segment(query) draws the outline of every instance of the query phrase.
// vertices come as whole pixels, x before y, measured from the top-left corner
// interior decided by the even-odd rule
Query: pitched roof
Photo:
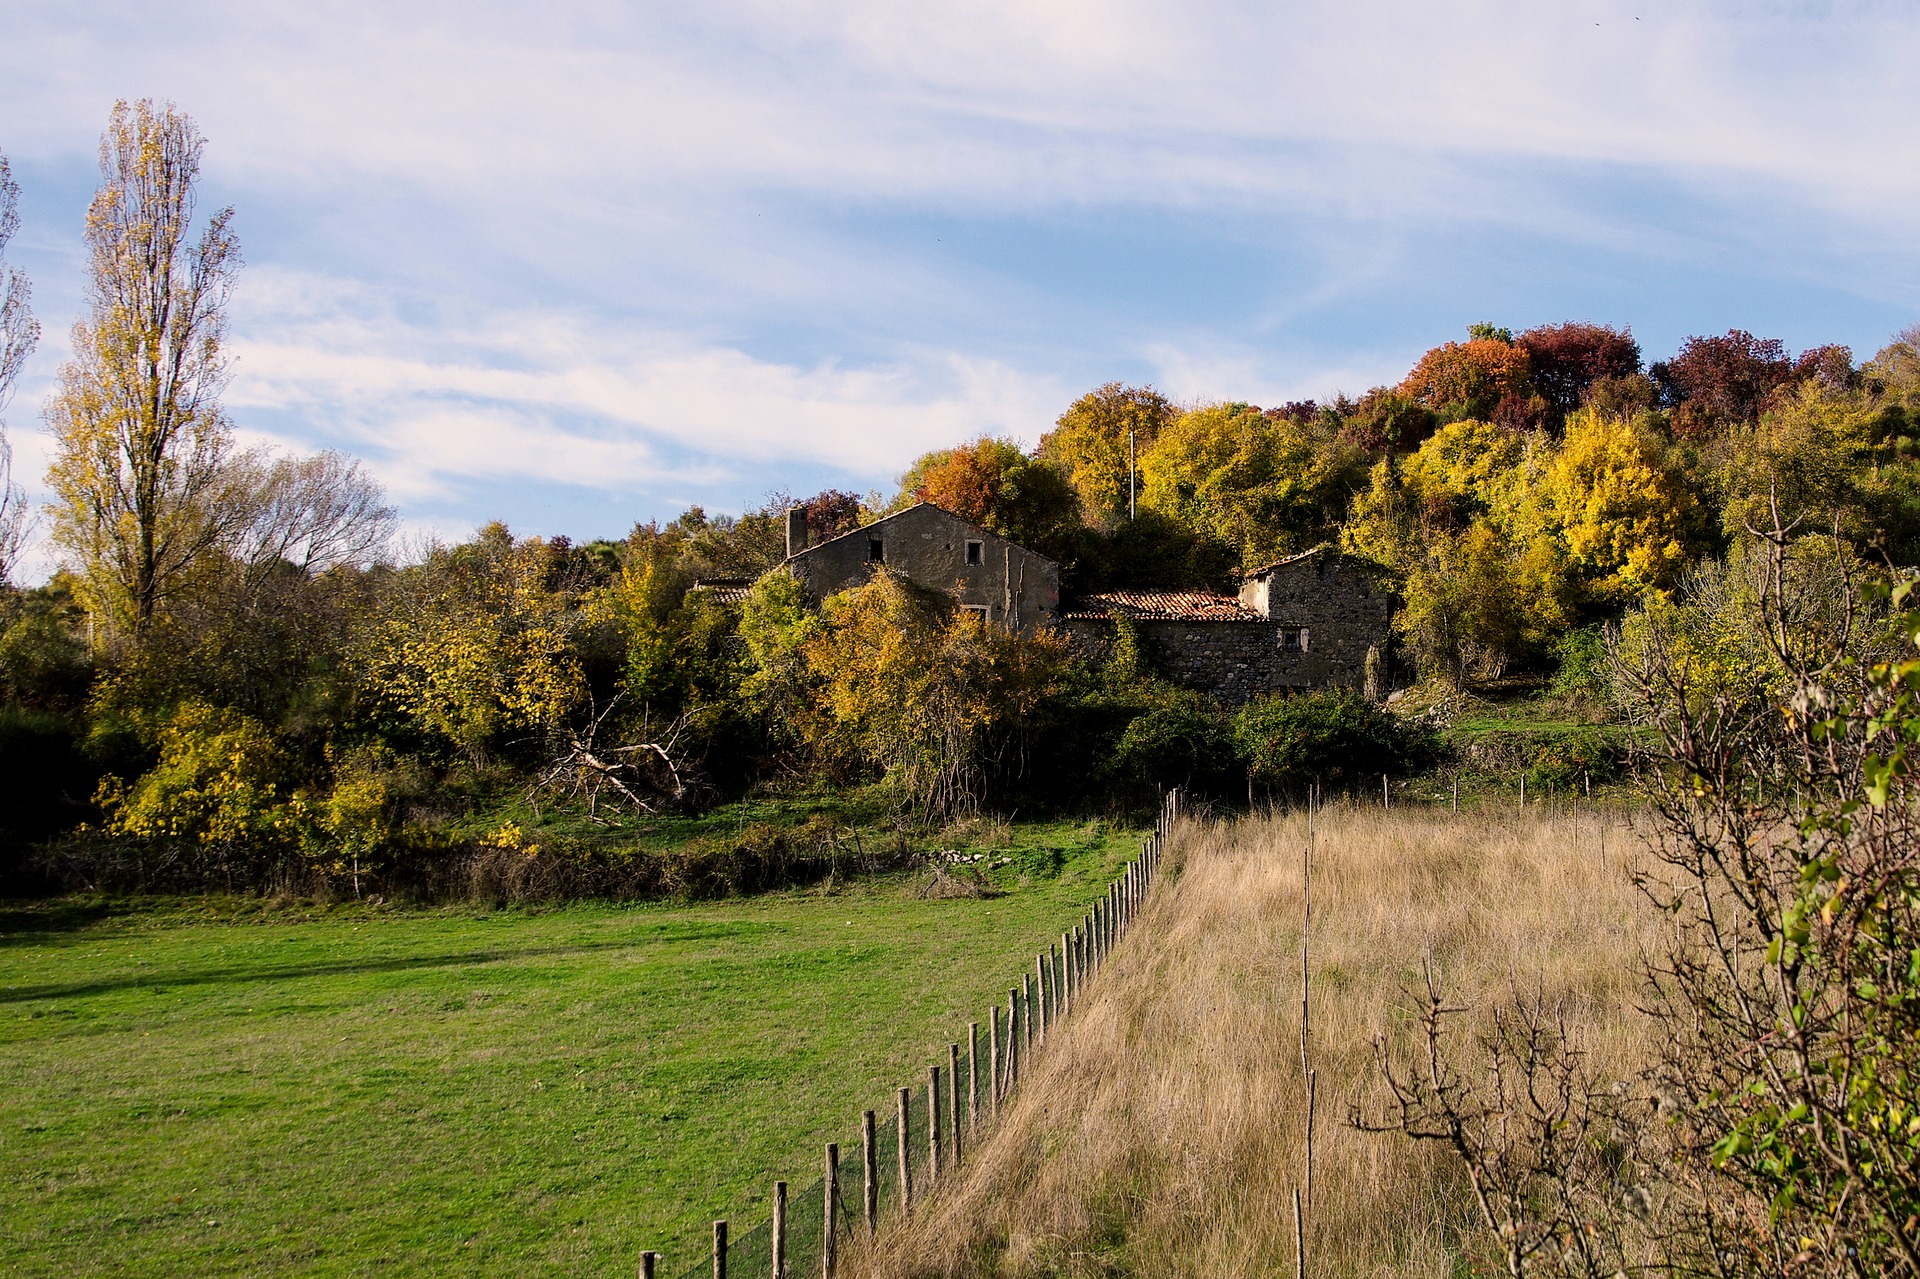
[[[911,514],[923,507],[929,508],[987,536],[1000,536],[923,498],[903,509],[892,513],[870,523],[811,543],[800,551],[786,557],[786,562],[808,555],[834,542],[864,534],[871,534],[883,525]],[[1000,537],[1028,554],[1051,563],[1058,562],[1009,538]]]
[[[1242,574],[1242,580],[1250,580],[1267,575],[1276,570],[1333,550],[1333,543],[1324,542],[1306,550],[1280,559]]]
[[[1197,591],[1142,591],[1122,590],[1080,597],[1063,610],[1062,617],[1074,620],[1103,620],[1116,613],[1131,620],[1148,621],[1258,622],[1266,620],[1240,602],[1237,597]]]

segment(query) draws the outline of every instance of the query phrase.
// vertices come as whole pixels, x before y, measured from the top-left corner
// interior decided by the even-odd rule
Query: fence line
[[[811,1274],[833,1279],[844,1245],[855,1240],[858,1221],[872,1240],[883,1210],[910,1216],[915,1202],[960,1169],[964,1149],[976,1148],[1032,1061],[1085,997],[1087,985],[1106,964],[1147,897],[1181,812],[1180,791],[1168,792],[1140,852],[1056,944],[1036,954],[1032,971],[1008,991],[1004,1035],[998,1004],[988,1009],[987,1080],[981,1078],[979,1021],[968,1024],[965,1087],[959,1078],[963,1055],[958,1044],[949,1044],[943,1090],[941,1065],[930,1066],[925,1084],[897,1089],[895,1117],[880,1125],[871,1109],[860,1115],[861,1212],[849,1212],[843,1198],[838,1144],[827,1143],[822,1178],[790,1199],[785,1181],[775,1181],[769,1222],[731,1238],[726,1220],[714,1221],[712,1253],[680,1271],[678,1279],[726,1279],[730,1272],[739,1279],[798,1279]],[[661,1254],[642,1253],[642,1273],[652,1279]],[[914,1149],[924,1151],[925,1168],[916,1168]]]

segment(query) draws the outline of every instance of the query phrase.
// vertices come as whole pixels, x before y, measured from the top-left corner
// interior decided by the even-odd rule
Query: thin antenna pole
[[[1310,1074],[1309,1049],[1309,946],[1311,919],[1310,898],[1310,869],[1314,835],[1311,811],[1308,820],[1308,837],[1302,848],[1302,915],[1301,966],[1302,974],[1300,1035],[1303,1078]]]

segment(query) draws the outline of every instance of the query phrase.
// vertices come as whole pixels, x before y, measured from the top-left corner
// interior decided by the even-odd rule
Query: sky
[[[0,0],[0,143],[22,188],[22,224],[8,258],[31,277],[45,336],[5,412],[19,480],[38,493],[50,451],[39,418],[85,303],[81,237],[102,128],[116,98],[174,101],[206,136],[201,209],[232,205],[247,264],[232,302],[226,407],[241,441],[286,452],[338,449],[366,460],[416,538],[456,539],[496,517],[521,534],[609,537],[692,505],[735,514],[779,491],[889,490],[914,456],[986,433],[1034,443],[1078,394],[1107,381],[1152,384],[1176,400],[1279,403],[1396,382],[1425,350],[1485,320],[1516,329],[1574,318],[1630,327],[1652,361],[1693,335],[1743,328],[1799,348],[1840,341],[1864,359],[1920,313],[1920,28],[1908,5],[1819,3],[1128,2],[707,0],[703,4],[215,2],[50,4]]]

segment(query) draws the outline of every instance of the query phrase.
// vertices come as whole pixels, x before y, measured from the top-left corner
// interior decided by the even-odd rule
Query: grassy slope
[[[1305,1182],[1306,1090],[1301,1067],[1301,858],[1309,830],[1297,814],[1181,829],[1148,905],[1086,999],[1054,1034],[961,1177],[940,1186],[909,1221],[889,1220],[877,1251],[849,1268],[858,1279],[967,1279],[1011,1273],[1089,1279],[1122,1274],[1228,1279],[1293,1273],[1292,1193]],[[1350,1109],[1386,1114],[1372,1038],[1384,1032],[1407,1070],[1417,1049],[1408,1010],[1424,957],[1431,955],[1451,1004],[1471,1009],[1452,1024],[1462,1073],[1494,1003],[1534,984],[1561,1008],[1602,1080],[1635,1078],[1651,1047],[1635,1007],[1640,990],[1635,955],[1658,942],[1657,922],[1630,881],[1638,844],[1611,813],[1583,810],[1573,817],[1507,808],[1468,815],[1359,807],[1322,810],[1313,833],[1310,1055],[1317,1080],[1307,1274],[1445,1279],[1500,1270],[1451,1156],[1436,1145],[1350,1127]]]
[[[542,912],[273,911],[237,902],[123,910],[77,901],[14,909],[0,917],[0,1270],[10,1274],[570,1274],[627,1272],[641,1247],[661,1248],[676,1272],[702,1250],[711,1217],[757,1222],[772,1179],[811,1180],[822,1140],[847,1139],[861,1110],[918,1076],[1077,914],[1134,847],[1133,837],[1058,825],[1015,828],[1016,864],[994,872],[1008,894],[987,900],[918,900],[907,880],[713,905],[582,906]]]

